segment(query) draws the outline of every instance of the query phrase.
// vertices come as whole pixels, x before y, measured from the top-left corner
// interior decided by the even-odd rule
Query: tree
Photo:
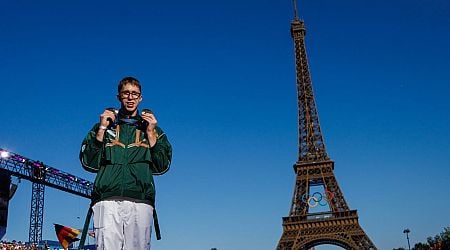
[[[417,243],[413,248],[413,250],[450,250],[450,227],[446,227],[441,233],[433,237],[428,237],[427,239],[427,243]]]
[[[444,228],[444,231],[437,235],[433,238],[429,237],[428,240],[430,246],[430,250],[449,250],[450,248],[450,227]]]
[[[417,243],[413,248],[413,250],[427,250],[431,247],[427,244],[421,243]]]

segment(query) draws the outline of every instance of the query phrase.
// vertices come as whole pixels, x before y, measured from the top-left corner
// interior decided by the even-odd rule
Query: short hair
[[[124,85],[129,84],[133,85],[138,87],[140,92],[141,92],[141,86],[140,81],[135,78],[130,76],[126,76],[128,77],[125,77],[121,80],[120,81],[118,85],[118,92],[119,94]]]

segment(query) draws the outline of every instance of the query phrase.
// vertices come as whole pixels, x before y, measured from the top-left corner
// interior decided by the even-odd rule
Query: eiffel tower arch
[[[298,141],[298,158],[294,166],[296,178],[290,211],[288,216],[283,218],[283,233],[278,243],[277,250],[305,250],[319,245],[328,244],[339,246],[345,249],[377,249],[359,224],[357,210],[350,210],[334,174],[334,161],[329,158],[326,151],[318,116],[305,46],[305,36],[306,30],[303,21],[298,18],[295,0],[294,1],[294,19],[291,23],[291,34],[294,42],[295,54],[296,78],[298,105]],[[328,207],[328,211],[313,211],[318,206]],[[322,191],[314,191],[314,187],[320,187]]]

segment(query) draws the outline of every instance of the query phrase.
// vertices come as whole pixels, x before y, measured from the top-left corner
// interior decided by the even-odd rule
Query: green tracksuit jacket
[[[143,132],[132,125],[122,124],[113,129],[109,129],[105,132],[104,141],[101,142],[96,139],[96,134],[99,128],[98,122],[90,131],[85,138],[82,143],[80,154],[80,160],[84,169],[97,174],[94,184],[92,195],[92,204],[111,197],[127,198],[152,205],[154,208],[155,200],[155,188],[153,176],[163,174],[169,170],[172,154],[172,149],[165,133],[158,127],[155,128],[158,135],[157,142],[153,147],[149,147],[149,143]]]

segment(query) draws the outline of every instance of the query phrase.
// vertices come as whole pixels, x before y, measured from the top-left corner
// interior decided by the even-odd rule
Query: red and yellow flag
[[[64,226],[58,224],[54,224],[57,237],[60,243],[64,249],[68,249],[69,245],[74,242],[80,239],[76,238],[80,232],[79,230]]]

